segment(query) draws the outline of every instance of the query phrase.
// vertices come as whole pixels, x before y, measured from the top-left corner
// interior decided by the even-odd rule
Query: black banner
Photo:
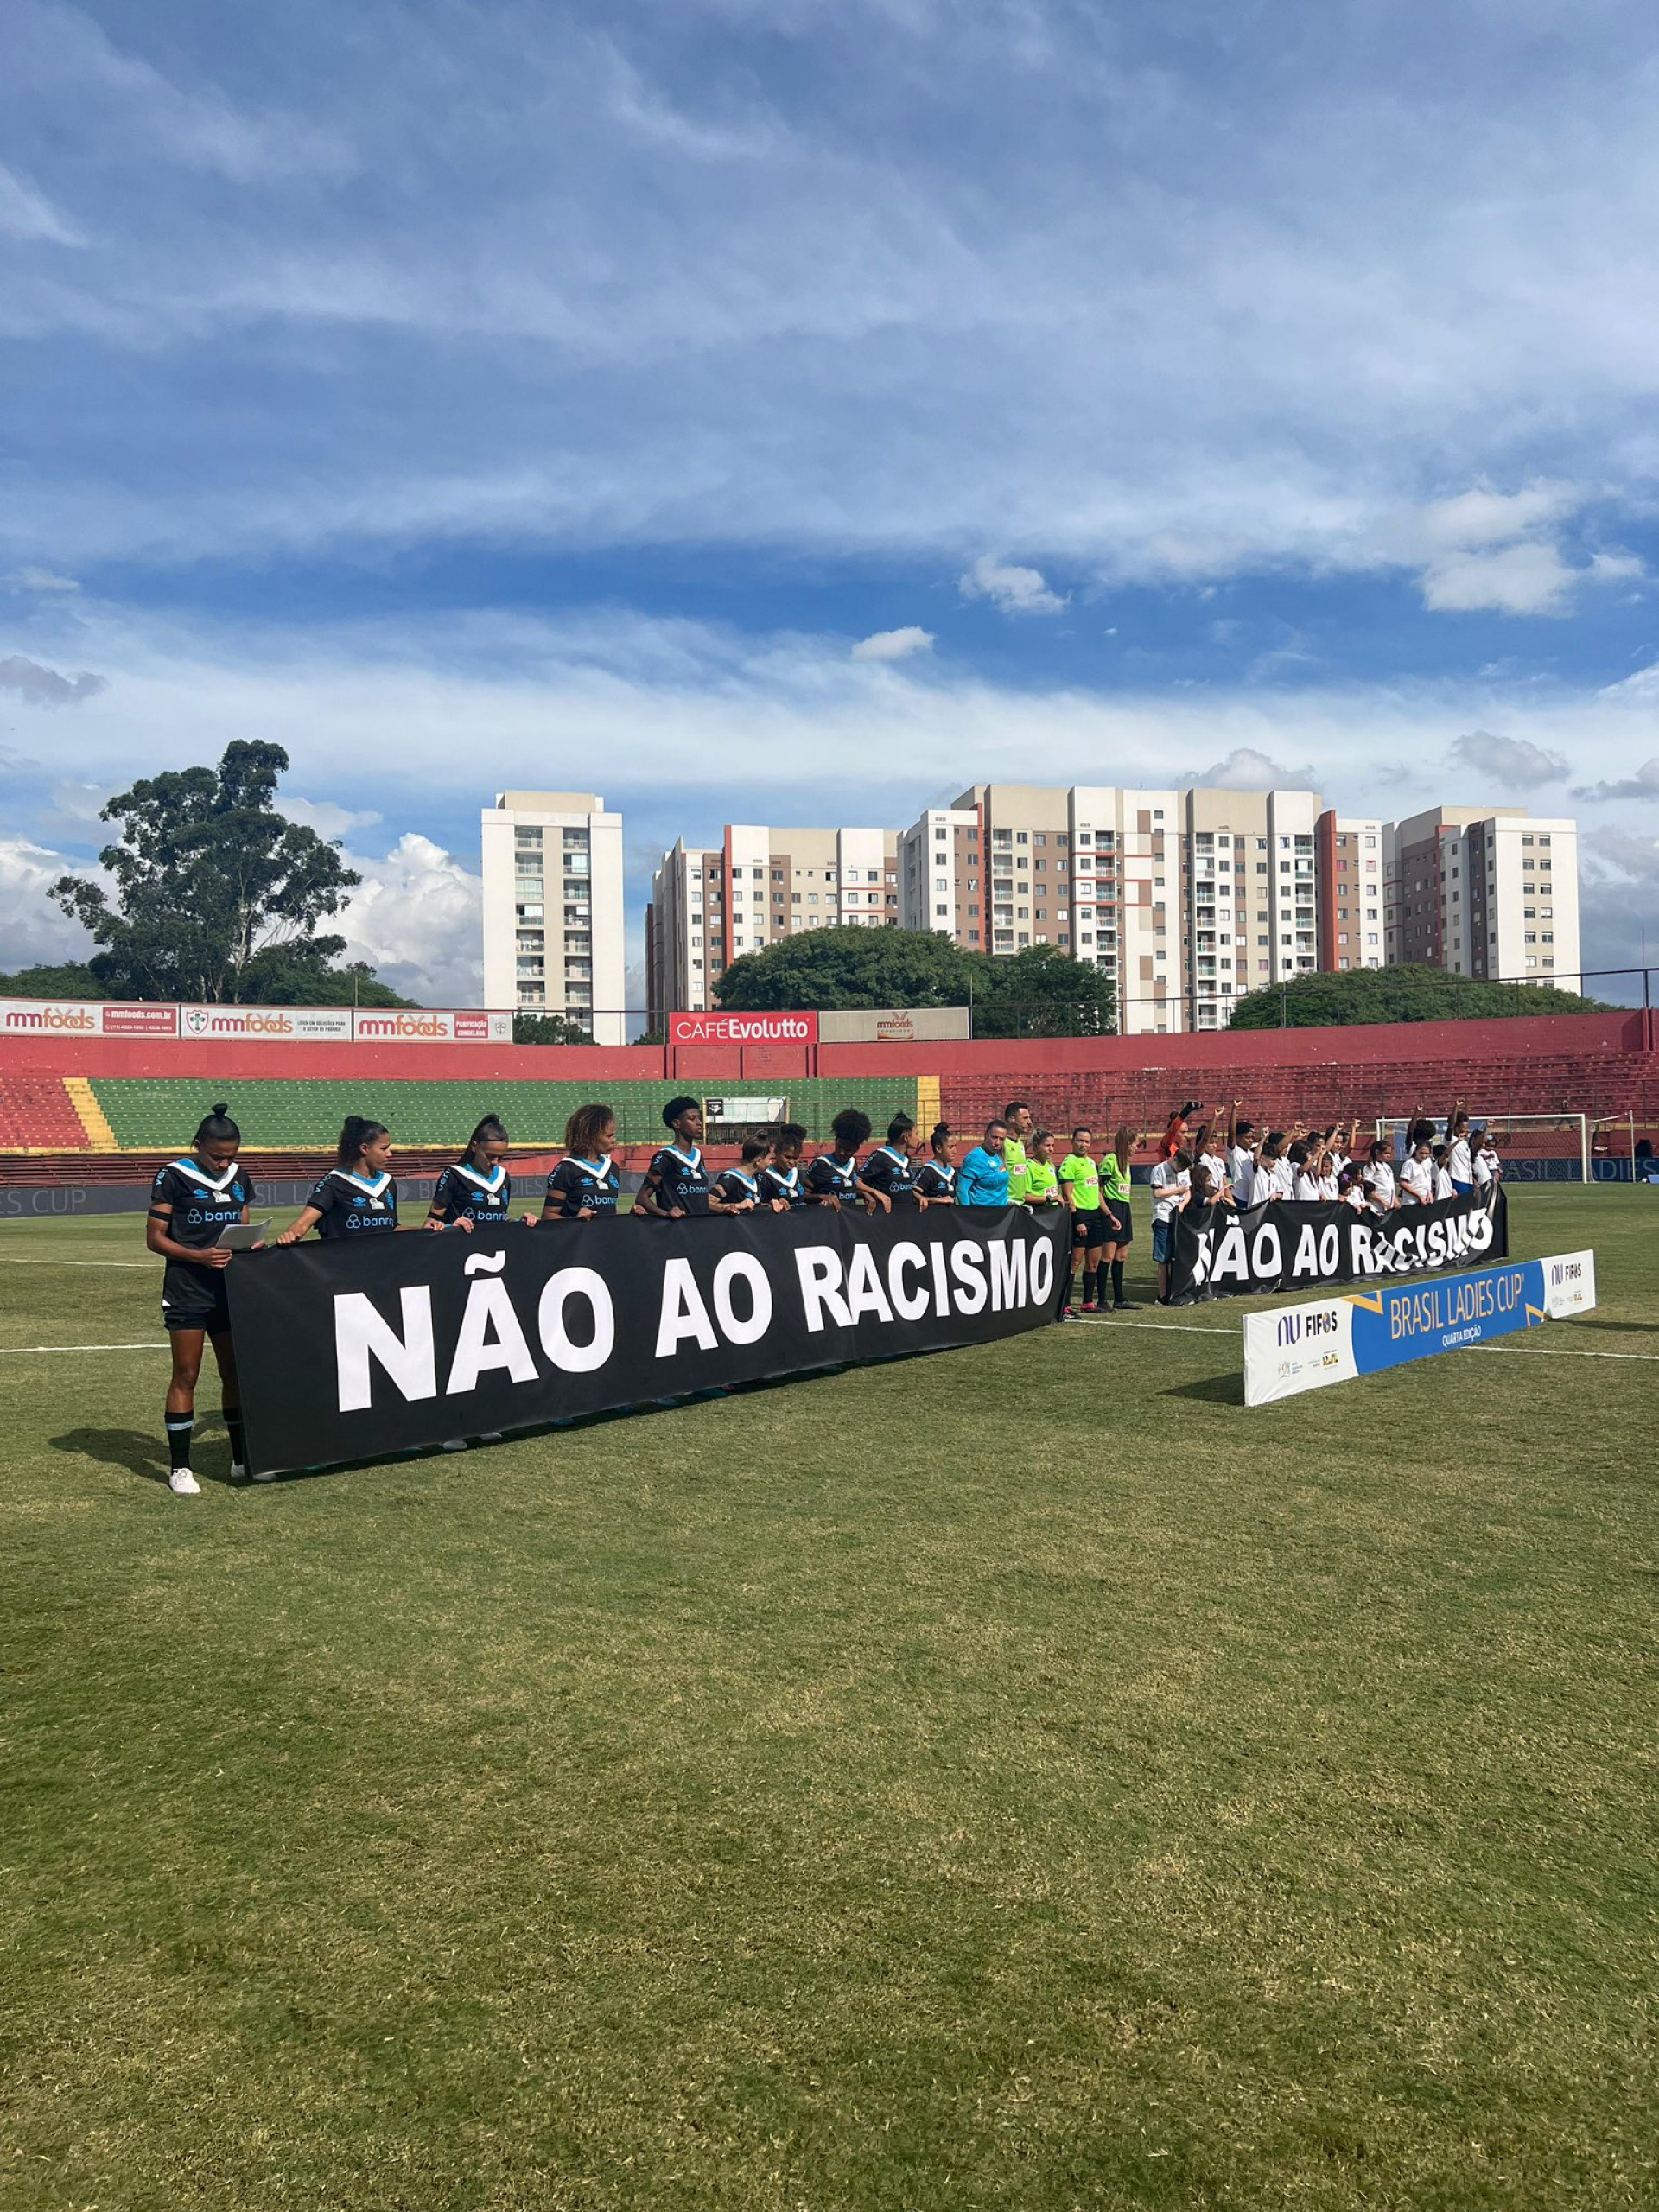
[[[1313,1203],[1279,1200],[1246,1210],[1225,1205],[1189,1206],[1176,1217],[1170,1286],[1171,1302],[1185,1302],[1203,1289],[1247,1294],[1397,1276],[1439,1268],[1483,1265],[1508,1256],[1506,1198],[1500,1185],[1489,1193],[1407,1206],[1382,1214],[1338,1202]]]
[[[635,1219],[397,1236],[238,1254],[226,1274],[251,1470],[263,1473],[355,1460],[844,1363],[982,1343],[1039,1326],[1055,1313],[1065,1218],[1038,1221],[1021,1209],[935,1209],[895,1218],[825,1211],[658,1223]]]

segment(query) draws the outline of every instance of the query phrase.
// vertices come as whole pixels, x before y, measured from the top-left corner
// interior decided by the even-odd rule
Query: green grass
[[[1510,1217],[1519,1251],[1598,1248],[1602,1308],[1584,1320],[1248,1414],[1239,1402],[1237,1306],[1139,1315],[453,1456],[232,1491],[217,1427],[198,1455],[205,1496],[175,1501],[161,1484],[159,1354],[3,1355],[5,1689],[0,2204],[104,2212],[700,2207],[958,2212],[961,2207],[1602,2208],[1656,2202],[1656,1514],[1659,1362],[1554,1355],[1659,1353],[1659,1262],[1647,1193],[1516,1191]],[[137,1220],[0,1228],[0,1347],[157,1339],[155,1272],[12,1262],[139,1257]]]

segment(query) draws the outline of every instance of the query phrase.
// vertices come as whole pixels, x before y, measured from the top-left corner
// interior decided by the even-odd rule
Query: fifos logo
[[[1311,1338],[1338,1333],[1341,1321],[1336,1308],[1325,1308],[1306,1313],[1296,1312],[1281,1315],[1277,1325],[1277,1342],[1282,1345],[1294,1345],[1305,1337]]]

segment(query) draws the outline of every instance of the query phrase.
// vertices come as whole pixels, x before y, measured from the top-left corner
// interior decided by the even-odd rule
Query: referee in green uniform
[[[1136,1142],[1135,1133],[1124,1125],[1116,1131],[1111,1148],[1103,1154],[1098,1167],[1104,1214],[1116,1220],[1116,1228],[1108,1233],[1098,1265],[1099,1305],[1106,1306],[1106,1269],[1109,1266],[1110,1311],[1118,1312],[1140,1310],[1136,1305],[1124,1297],[1124,1255],[1134,1234],[1130,1205],[1130,1162]]]
[[[1099,1311],[1097,1291],[1101,1255],[1109,1237],[1118,1230],[1116,1217],[1103,1205],[1099,1168],[1091,1155],[1092,1131],[1082,1126],[1072,1132],[1072,1148],[1057,1170],[1062,1197],[1071,1216],[1071,1243],[1073,1255],[1081,1248],[1084,1254],[1084,1295],[1081,1311],[1089,1314]],[[1075,1284],[1074,1266],[1065,1277],[1060,1311],[1062,1317],[1071,1313]]]
[[[1028,1104],[1020,1100],[1007,1105],[1003,1119],[1007,1132],[1002,1154],[1008,1173],[1008,1200],[1010,1204],[1023,1204],[1027,1195],[1027,1143],[1033,1127],[1033,1116]]]

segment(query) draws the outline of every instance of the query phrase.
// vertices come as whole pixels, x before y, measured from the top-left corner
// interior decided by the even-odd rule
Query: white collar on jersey
[[[858,1166],[856,1156],[846,1162],[840,1161],[832,1154],[818,1155],[838,1179],[847,1182],[855,1179]]]
[[[389,1173],[384,1173],[378,1179],[372,1180],[360,1177],[339,1166],[330,1171],[331,1175],[372,1197],[378,1198],[385,1192],[392,1179]]]
[[[756,1180],[745,1173],[741,1167],[734,1166],[726,1173],[741,1183],[753,1195],[758,1188]]]
[[[232,1182],[239,1171],[238,1163],[233,1161],[217,1179],[211,1176],[192,1158],[180,1158],[173,1163],[174,1169],[188,1176],[204,1188],[215,1193],[222,1192]]]
[[[700,1148],[695,1147],[690,1154],[683,1153],[676,1145],[671,1145],[664,1148],[688,1167],[695,1169],[702,1165],[702,1154]]]
[[[798,1183],[800,1172],[798,1164],[785,1173],[774,1166],[768,1166],[764,1172],[786,1189],[793,1192]]]
[[[575,1165],[589,1175],[590,1179],[602,1181],[608,1179],[612,1168],[612,1160],[610,1155],[603,1155],[594,1160],[582,1160],[575,1155],[566,1155],[558,1165]]]
[[[470,1168],[462,1161],[458,1161],[453,1165],[454,1173],[470,1181],[481,1190],[492,1193],[499,1189],[507,1173],[505,1163],[498,1162],[493,1174],[486,1177]]]
[[[877,1155],[884,1154],[894,1161],[897,1166],[903,1167],[908,1166],[907,1156],[890,1144],[884,1144],[877,1148]]]

